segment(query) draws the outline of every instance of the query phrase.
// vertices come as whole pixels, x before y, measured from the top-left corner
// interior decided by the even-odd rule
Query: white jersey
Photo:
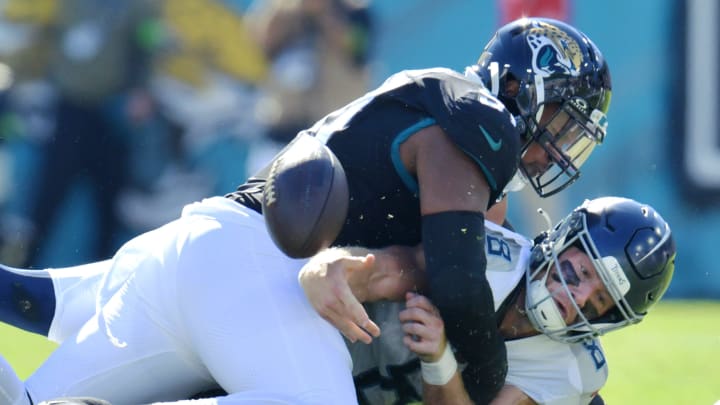
[[[553,341],[542,334],[528,338],[506,341],[508,364],[506,383],[518,387],[536,402],[542,404],[588,404],[592,397],[606,382],[608,371],[603,350],[598,340],[583,343],[567,344]],[[418,358],[402,343],[403,332],[397,320],[398,314],[404,307],[404,303],[392,302],[378,302],[365,305],[369,315],[382,330],[381,336],[371,345],[357,343],[349,345],[354,364],[353,372],[360,403],[375,404],[407,403],[421,400],[422,382]],[[487,277],[493,292],[496,311],[523,278],[529,257],[531,242],[519,234],[486,221],[486,233]]]

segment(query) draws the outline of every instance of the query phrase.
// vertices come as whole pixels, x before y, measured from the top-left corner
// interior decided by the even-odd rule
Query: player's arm
[[[422,220],[422,238],[425,255],[428,295],[439,311],[444,320],[448,338],[469,365],[470,371],[462,373],[466,387],[472,398],[493,397],[502,387],[507,367],[505,344],[497,329],[492,293],[485,274],[486,268],[484,214],[491,195],[490,187],[478,164],[459,148],[439,126],[432,126],[416,132],[401,148],[401,156],[409,172],[415,173],[418,181]]]
[[[365,343],[370,343],[373,336],[377,337],[380,331],[377,325],[371,321],[361,303],[380,300],[403,300],[405,292],[422,290],[424,283],[422,251],[421,247],[391,246],[383,249],[370,249],[359,247],[330,248],[318,253],[300,271],[299,280],[309,301],[320,315],[338,329],[352,342],[359,340]]]
[[[443,321],[438,312],[437,308],[423,295],[408,293],[406,299],[406,308],[399,315],[405,333],[404,344],[421,358],[423,385],[423,402],[431,404],[437,403],[448,404],[472,404],[457,365],[457,362],[446,340]],[[483,403],[489,403],[493,405],[524,405],[536,403],[519,388],[505,384],[495,398],[482,398]],[[468,371],[467,367],[463,372]]]
[[[420,358],[423,382],[423,402],[430,404],[473,404],[466,390],[453,353],[445,336],[443,320],[440,316],[436,307],[424,296],[408,292],[406,296],[406,308],[400,312],[399,319],[402,323],[405,334],[403,338],[403,343]]]
[[[448,404],[459,405],[474,404],[466,392],[460,373],[456,372],[448,382],[443,385],[423,384],[423,399],[425,403],[432,404]],[[534,401],[522,391],[518,388],[510,385],[504,385],[496,397],[490,403],[490,405],[537,405]]]
[[[504,226],[507,221],[506,215],[508,207],[507,196],[490,208],[486,213],[486,220],[494,223],[500,226]]]

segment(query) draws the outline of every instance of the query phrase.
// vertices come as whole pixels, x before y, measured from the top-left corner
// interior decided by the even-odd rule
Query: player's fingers
[[[441,342],[444,338],[444,324],[441,318],[437,316],[419,308],[410,308],[402,311],[399,315],[404,333],[410,336],[410,339],[428,342]]]
[[[369,317],[365,309],[353,294],[352,291],[346,283],[340,290],[340,299],[344,308],[340,309],[342,317],[351,322],[356,326],[363,329],[366,333],[362,333],[362,340],[365,341],[365,337],[369,335],[373,337],[378,337],[380,334],[380,329]]]
[[[407,322],[402,322],[402,328],[405,334],[414,335],[422,339],[437,340],[439,341],[443,339],[444,335],[444,328],[442,324],[437,322],[422,323],[420,322],[409,321]]]
[[[381,333],[379,328],[369,317],[364,307],[354,295],[348,285],[345,285],[342,292],[341,300],[350,319],[356,324],[364,329],[376,338]]]
[[[329,311],[328,314],[322,317],[329,322],[345,336],[350,341],[354,343],[358,340],[368,344],[372,342],[372,336],[351,320],[350,320],[343,314],[336,311]]]
[[[381,332],[381,331],[378,325],[373,321],[368,318],[364,325],[361,326],[371,335],[376,338],[380,336]]]
[[[441,319],[435,314],[424,309],[415,307],[409,307],[411,308],[406,308],[399,313],[398,317],[401,322],[416,322],[426,324],[431,324],[437,322],[435,321]]]
[[[374,264],[375,258],[374,254],[368,254],[364,256],[352,256],[344,257],[340,259],[344,268],[348,271],[366,270],[371,268]]]
[[[425,357],[434,355],[434,346],[426,341],[424,340],[416,340],[411,337],[411,335],[405,335],[403,338],[403,342],[406,347],[414,353],[424,359]]]
[[[360,327],[352,322],[348,322],[344,328],[341,331],[346,338],[347,338],[352,342],[360,341],[366,344],[372,343],[373,337]]]
[[[351,306],[350,310],[352,314],[352,318],[355,324],[361,327],[371,335],[374,337],[378,337],[380,334],[380,330],[379,326],[372,321],[369,317],[364,307],[357,302],[353,302]]]
[[[412,292],[408,292],[406,295],[406,307],[410,308],[412,307],[416,308],[420,308],[426,311],[438,315],[439,311],[426,296],[416,293]]]
[[[351,294],[351,297],[346,297],[345,303],[345,307],[352,322],[362,328],[372,336],[377,338],[380,334],[380,329],[378,325],[370,319],[364,307]]]
[[[415,336],[420,339],[426,339],[429,335],[429,331],[427,327],[421,323],[415,322],[402,322],[402,328],[403,332],[407,335]]]
[[[444,334],[442,329],[431,328],[419,323],[410,322],[402,324],[404,335],[403,340],[405,345],[412,351],[421,357],[423,360],[428,361],[439,358],[444,342]]]

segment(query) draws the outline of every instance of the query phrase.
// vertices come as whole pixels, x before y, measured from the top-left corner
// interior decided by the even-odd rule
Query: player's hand
[[[423,361],[431,363],[436,362],[442,355],[447,344],[444,328],[444,324],[438,310],[430,301],[427,297],[409,291],[406,295],[406,309],[400,312],[399,318],[403,325],[403,329],[405,333],[403,340],[405,345],[419,357]]]
[[[354,294],[348,280],[355,273],[370,269],[375,261],[375,255],[369,254],[361,257],[355,256],[334,257],[329,260],[312,260],[303,267],[299,275],[299,281],[313,307],[321,316],[335,327],[351,342],[361,341],[368,344],[372,342],[373,337],[379,337],[380,329],[369,317],[361,303],[367,293],[360,288],[356,288]],[[366,277],[358,277],[362,279]]]

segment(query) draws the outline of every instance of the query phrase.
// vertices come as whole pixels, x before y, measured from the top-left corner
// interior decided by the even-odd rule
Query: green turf
[[[14,368],[16,372],[21,378],[25,378],[36,369],[39,364],[49,355],[56,346],[55,344],[47,341],[44,337],[24,332],[1,323],[0,324],[0,353]]]
[[[642,323],[625,330],[614,332],[603,338],[610,369],[608,385],[601,391],[608,404],[691,404],[712,405],[720,399],[720,302],[669,301],[660,303]],[[54,346],[35,335],[24,333],[0,324],[0,351],[23,378],[30,374],[52,350]]]
[[[687,301],[669,301],[659,303],[640,324],[607,335],[603,340],[610,368],[609,382],[602,392],[608,404],[715,404],[720,398],[720,301],[707,302]]]

